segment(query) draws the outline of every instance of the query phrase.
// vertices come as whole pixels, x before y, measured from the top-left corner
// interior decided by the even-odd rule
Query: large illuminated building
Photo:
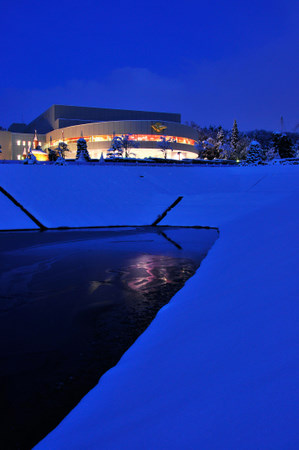
[[[39,160],[47,159],[46,152],[48,148],[56,149],[60,141],[66,142],[70,151],[65,158],[74,158],[76,154],[76,142],[82,135],[87,142],[89,154],[94,159],[99,159],[102,153],[105,158],[113,137],[130,134],[130,138],[138,142],[139,146],[131,150],[131,155],[138,158],[157,157],[164,157],[157,145],[162,136],[173,140],[172,149],[167,151],[167,158],[180,159],[192,159],[197,157],[197,151],[194,145],[197,138],[196,130],[188,126],[181,124],[181,114],[113,109],[57,105],[53,105],[29,124],[23,124],[15,123],[10,126],[7,131],[0,131],[0,143],[2,150],[1,159],[21,160],[27,154],[30,148],[34,148],[38,145],[44,152],[36,150],[36,155]]]

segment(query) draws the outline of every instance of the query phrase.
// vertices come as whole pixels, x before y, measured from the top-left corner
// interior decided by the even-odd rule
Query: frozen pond
[[[194,273],[218,236],[218,230],[169,227],[147,227],[143,228],[122,228],[95,230],[0,233],[0,319],[1,341],[0,353],[1,361],[1,399],[3,415],[1,427],[1,441],[5,448],[30,448],[59,423],[62,419],[97,382],[100,376],[117,363],[121,356],[151,322],[160,308],[165,305]]]

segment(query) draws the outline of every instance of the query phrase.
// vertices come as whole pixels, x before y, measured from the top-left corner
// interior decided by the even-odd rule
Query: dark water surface
[[[50,432],[90,389],[96,385],[101,375],[114,366],[123,354],[146,328],[158,312],[195,272],[218,236],[217,230],[164,227],[146,227],[97,230],[0,233],[0,329],[1,336],[0,351],[1,449],[29,449]]]

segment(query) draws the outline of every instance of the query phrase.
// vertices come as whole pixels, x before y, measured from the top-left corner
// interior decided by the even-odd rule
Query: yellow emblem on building
[[[152,128],[154,131],[159,133],[165,130],[166,128],[167,130],[167,126],[164,125],[158,122],[154,124],[152,124]]]

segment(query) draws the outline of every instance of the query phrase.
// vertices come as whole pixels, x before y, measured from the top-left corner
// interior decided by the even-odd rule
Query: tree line
[[[298,133],[271,132],[264,130],[256,130],[243,133],[239,131],[237,121],[235,120],[231,130],[226,130],[219,126],[201,127],[194,122],[186,123],[197,131],[198,137],[196,146],[199,154],[199,158],[208,160],[221,159],[240,161],[248,161],[252,162],[256,158],[256,162],[263,161],[270,161],[276,158],[294,158],[299,157],[299,137]],[[255,158],[253,156],[254,152]]]

